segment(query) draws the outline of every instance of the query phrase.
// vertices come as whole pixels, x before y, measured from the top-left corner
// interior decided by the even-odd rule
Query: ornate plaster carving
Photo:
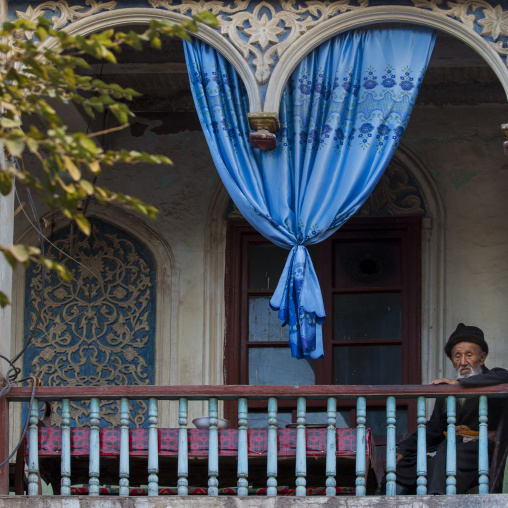
[[[485,0],[453,1],[433,0],[412,0],[415,7],[424,9],[456,19],[473,31],[479,28],[478,32],[482,37],[486,38],[489,43],[500,56],[505,57],[508,55],[508,6],[505,2],[501,2],[497,5],[493,5]]]
[[[255,70],[256,81],[261,85],[269,80],[273,68],[280,57],[303,35],[325,21],[345,13],[373,7],[373,0],[345,0],[327,1],[309,0],[298,4],[293,0],[281,0],[277,3],[263,0],[237,0],[232,3],[220,0],[188,0],[178,4],[173,0],[148,0],[152,7],[165,9],[185,14],[193,14],[205,8],[211,11],[220,18],[221,34],[226,35],[246,61],[250,61]],[[459,21],[473,31],[477,30],[501,57],[508,56],[508,11],[500,4],[495,6],[484,0],[453,1],[433,0],[411,0],[414,7],[436,13]]]
[[[129,235],[104,223],[93,220],[91,237],[72,233],[68,228],[58,233],[47,251],[47,255],[68,266],[74,277],[70,282],[62,281],[49,272],[43,274],[40,265],[30,266],[27,272],[26,328],[31,330],[35,326],[33,346],[24,358],[24,369],[40,378],[45,386],[102,385],[118,384],[125,385],[138,385],[153,384],[155,376],[154,362],[155,356],[155,309],[152,303],[155,299],[155,262],[147,249],[140,250],[141,244]],[[101,401],[103,422],[119,424],[119,411],[117,401]],[[72,418],[80,427],[88,417],[88,405],[71,401]],[[132,422],[138,426],[145,422],[147,406],[145,401],[132,401],[133,413]],[[60,257],[60,252],[74,252],[74,260]]]
[[[244,59],[253,67],[257,84],[263,84],[269,80],[273,69],[282,55],[303,35],[323,22],[344,14],[374,7],[373,0],[309,0],[297,3],[293,0],[280,0],[276,2],[264,0],[235,0],[231,2],[224,0],[146,0],[151,7],[170,11],[189,16],[206,9],[217,15],[220,21],[220,31],[234,46]],[[408,0],[415,8],[432,12],[458,21],[466,26],[469,30],[478,32],[505,62],[508,55],[508,6],[501,2],[496,6],[486,0],[445,1],[441,0]],[[100,12],[122,8],[118,1],[85,0],[84,5],[71,5],[65,0],[53,0],[41,3],[34,8],[30,6],[24,11],[16,10],[16,17],[33,20],[49,11],[59,12],[58,16],[51,17],[56,27],[61,28],[72,22]]]
[[[371,195],[364,204],[358,213],[358,216],[366,216],[387,215],[394,216],[425,215],[425,204],[417,186],[410,180],[410,176],[407,170],[399,163],[394,159],[388,167],[377,185]]]
[[[41,3],[34,8],[30,5],[24,12],[16,10],[16,14],[18,18],[33,21],[45,14],[48,10],[60,14],[51,17],[51,21],[53,22],[54,28],[59,29],[64,27],[70,23],[102,11],[107,11],[117,9],[118,1],[114,0],[103,2],[99,0],[85,0],[83,5],[70,5],[66,0],[54,0]]]

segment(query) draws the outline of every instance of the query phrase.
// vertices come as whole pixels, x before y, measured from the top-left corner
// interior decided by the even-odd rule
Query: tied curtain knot
[[[272,310],[279,311],[278,316],[283,326],[287,325],[289,329],[289,343],[293,357],[300,359],[317,359],[323,357],[323,349],[321,325],[325,320],[325,311],[319,284],[310,255],[306,247],[301,245],[296,245],[291,249],[277,287],[270,303]]]

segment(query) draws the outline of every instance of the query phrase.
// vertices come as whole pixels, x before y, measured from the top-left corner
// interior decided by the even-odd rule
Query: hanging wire
[[[19,448],[23,441],[27,432],[30,419],[27,414],[20,438],[13,450],[5,460],[0,463],[0,468],[2,467],[12,458]],[[32,379],[32,391],[30,399],[29,406],[30,407],[32,406],[35,395],[35,391],[37,384],[37,380],[34,376],[30,376],[30,377],[20,380],[20,382],[28,379]],[[7,393],[11,387],[7,376],[7,385],[3,388],[8,388]],[[12,364],[6,357],[0,355],[0,357]],[[3,390],[0,393],[0,398],[4,395]]]

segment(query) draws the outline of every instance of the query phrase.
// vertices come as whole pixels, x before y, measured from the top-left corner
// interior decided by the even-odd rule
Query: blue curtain
[[[184,43],[193,97],[212,156],[226,189],[243,216],[262,234],[276,244],[291,250],[270,305],[289,328],[289,343],[294,358],[318,358],[323,356],[321,325],[326,318],[319,284],[306,245],[320,242],[329,236],[357,211],[373,190],[390,160],[406,128],[434,44],[435,34],[430,29],[396,29],[360,30],[342,34],[322,44],[303,59],[292,75],[283,93],[280,109],[281,130],[277,133],[277,148],[264,152],[252,148],[249,141],[248,102],[246,91],[234,68],[215,50],[199,40]]]

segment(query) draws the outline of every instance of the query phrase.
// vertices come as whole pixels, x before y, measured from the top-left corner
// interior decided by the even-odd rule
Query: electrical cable
[[[26,433],[28,429],[29,420],[31,420],[27,414],[20,439],[9,456],[5,460],[0,463],[0,468],[4,466],[14,455],[23,441],[25,437]],[[34,376],[30,376],[30,379],[32,379],[32,391],[29,406],[30,407],[32,406],[35,395],[35,391],[37,384],[37,380]],[[2,356],[3,360],[6,358]]]

